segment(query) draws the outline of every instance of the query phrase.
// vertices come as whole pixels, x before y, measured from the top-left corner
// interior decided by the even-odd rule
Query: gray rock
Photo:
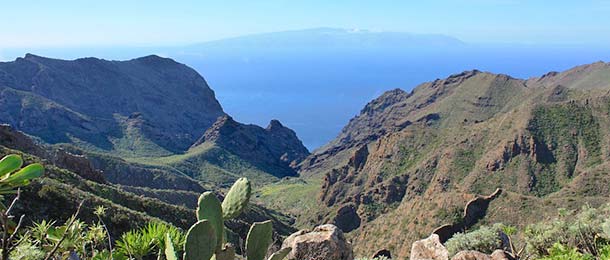
[[[469,250],[465,251],[462,251],[458,253],[453,257],[452,256],[451,260],[492,260],[492,259],[489,255],[476,251]]]
[[[516,259],[509,254],[502,250],[498,249],[499,250],[495,250],[491,255],[491,259],[494,260],[514,260]]]
[[[439,236],[436,234],[432,234],[430,237],[417,241],[412,244],[410,260],[449,260],[449,255],[448,251],[439,240]]]
[[[353,251],[351,243],[346,240],[342,231],[334,225],[328,224],[316,227],[313,231],[303,230],[294,233],[284,240],[281,248],[292,247],[292,251],[288,255],[286,259],[291,260],[353,260]]]

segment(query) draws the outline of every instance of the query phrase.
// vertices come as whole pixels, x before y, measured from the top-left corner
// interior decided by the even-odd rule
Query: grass
[[[266,185],[254,193],[254,200],[263,204],[269,208],[296,217],[299,221],[304,221],[313,216],[307,215],[316,211],[320,208],[318,198],[322,181],[318,179],[299,179],[293,178],[291,179],[284,179],[275,183]],[[294,225],[298,227],[306,226],[308,223],[298,222]]]
[[[128,162],[141,164],[149,166],[163,168],[178,172],[205,183],[209,187],[218,187],[227,188],[236,180],[241,177],[247,177],[257,186],[261,186],[278,180],[278,178],[258,168],[228,151],[217,146],[212,143],[205,143],[195,147],[185,153],[159,157],[139,157],[123,158]]]

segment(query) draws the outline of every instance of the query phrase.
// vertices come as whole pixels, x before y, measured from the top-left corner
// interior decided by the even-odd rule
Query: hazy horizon
[[[388,1],[289,1],[273,0],[261,2],[237,0],[229,4],[210,1],[148,1],[144,3],[113,0],[100,2],[60,1],[49,2],[23,1],[4,3],[0,13],[0,22],[11,25],[0,28],[0,61],[11,61],[28,53],[60,59],[95,57],[112,60],[124,60],[152,54],[171,58],[194,68],[207,80],[226,112],[240,122],[264,125],[274,118],[295,130],[310,150],[320,146],[334,138],[345,124],[369,101],[389,89],[400,88],[409,91],[419,84],[466,70],[476,69],[526,78],[601,60],[610,60],[610,1],[601,0],[581,1],[556,1],[551,5],[541,1],[500,0],[434,1],[417,3]],[[339,30],[339,36],[327,38],[315,33],[324,30]]]
[[[12,25],[3,27],[0,31],[0,48],[17,47],[141,46],[154,46],[177,45],[215,40],[261,33],[324,27],[348,28],[378,31],[388,31],[450,35],[467,42],[549,44],[610,44],[610,18],[606,15],[610,9],[610,1],[601,0],[579,1],[554,1],[552,5],[542,1],[498,0],[483,1],[479,0],[455,1],[446,0],[423,2],[365,1],[348,2],[344,1],[287,1],[275,0],[254,2],[242,0],[233,1],[229,4],[212,1],[148,1],[144,3],[113,0],[101,2],[59,1],[50,2],[28,0],[5,2],[0,12],[0,22]]]

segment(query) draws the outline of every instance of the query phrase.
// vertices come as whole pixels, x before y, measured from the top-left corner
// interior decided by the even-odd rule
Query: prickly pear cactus
[[[251,186],[249,180],[245,178],[240,178],[235,182],[226,196],[222,203],[222,208],[223,216],[225,220],[231,219],[237,217],[246,207],[250,198],[251,192]]]
[[[282,260],[292,251],[292,247],[285,247],[287,248],[283,248],[271,255],[268,260]]]
[[[247,260],[264,260],[266,255],[269,248],[272,243],[272,231],[273,229],[271,221],[266,221],[262,222],[255,222],[251,227],[247,236],[246,242]]]
[[[214,228],[217,240],[216,251],[220,251],[224,243],[224,223],[222,209],[220,202],[214,193],[210,192],[205,192],[198,198],[198,205],[196,213],[198,221],[204,220],[208,220],[212,226]]]
[[[226,243],[221,250],[217,250],[215,256],[211,259],[214,260],[233,260],[237,259],[234,257],[236,256],[235,249],[233,245],[229,243]]]
[[[215,229],[213,227],[210,221],[206,220],[201,220],[196,223],[188,230],[184,247],[184,260],[209,260],[215,252],[217,242]]]
[[[6,156],[0,160],[0,177],[1,177],[18,169],[22,167],[23,161],[21,157],[17,155],[12,154]]]

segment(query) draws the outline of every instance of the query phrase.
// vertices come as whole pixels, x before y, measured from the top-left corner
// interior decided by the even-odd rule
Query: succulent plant
[[[205,192],[200,195],[196,212],[198,222],[189,229],[184,247],[184,260],[234,260],[236,255],[234,246],[230,243],[226,243],[226,233],[224,225],[224,220],[228,220],[239,216],[247,206],[251,193],[251,185],[248,179],[244,178],[240,178],[233,185],[221,203],[213,192]],[[271,221],[253,223],[247,236],[246,243],[246,255],[248,260],[264,260],[268,250],[272,243],[272,237],[273,227]],[[165,255],[167,260],[175,260],[176,256],[171,242],[167,237],[166,242]],[[281,260],[290,252],[291,248],[284,248],[271,256],[268,260]]]
[[[271,221],[266,221],[262,222],[257,222],[252,225],[247,236],[246,242],[247,260],[263,260],[267,253],[267,251],[272,243],[272,233],[273,229]]]
[[[0,160],[0,196],[15,193],[15,188],[27,185],[32,179],[39,177],[43,174],[44,168],[41,164],[35,163],[22,168],[23,162],[22,158],[20,156],[12,154],[6,156]]]
[[[292,250],[292,248],[290,247],[285,247],[287,248],[283,248],[271,255],[268,260],[281,260],[285,258]]]
[[[223,214],[221,204],[217,197],[211,192],[205,192],[198,198],[198,207],[196,212],[198,221],[204,220],[208,220],[212,226],[214,228],[217,240],[216,251],[221,250],[225,240]]]
[[[223,216],[225,220],[233,219],[239,215],[246,207],[249,201],[251,194],[251,186],[249,180],[246,178],[239,178],[233,185],[223,200],[222,205]]]
[[[184,247],[184,260],[208,260],[214,255],[216,247],[217,240],[215,231],[211,223],[207,220],[201,220],[194,224],[188,231],[186,237],[186,241]]]
[[[165,251],[164,251],[166,259],[169,260],[178,260],[178,258],[176,255],[173,243],[171,237],[169,233],[166,234],[165,243]]]

